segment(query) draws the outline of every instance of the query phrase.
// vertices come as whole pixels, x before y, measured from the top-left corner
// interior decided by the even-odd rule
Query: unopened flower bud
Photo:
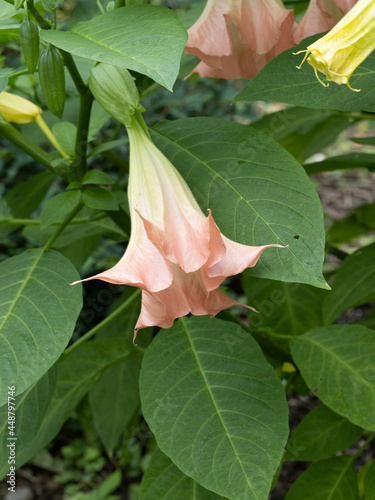
[[[131,118],[137,110],[144,111],[144,108],[141,106],[138,91],[133,78],[128,70],[103,63],[101,63],[91,69],[91,74],[89,82],[90,89],[98,102],[109,114],[127,126],[131,124]]]

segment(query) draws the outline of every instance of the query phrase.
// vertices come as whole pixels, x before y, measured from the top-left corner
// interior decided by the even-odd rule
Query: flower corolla
[[[140,113],[136,112],[128,129],[130,145],[130,168],[128,194],[131,216],[131,237],[124,255],[116,265],[108,270],[82,281],[99,279],[115,284],[131,285],[142,289],[142,303],[141,312],[135,327],[135,336],[138,329],[150,326],[171,327],[175,319],[188,314],[214,316],[224,309],[240,304],[218,288],[225,279],[255,265],[265,248],[281,245],[248,246],[233,241],[222,235],[209,209],[207,217],[202,211],[185,181],[171,163],[152,142]]]

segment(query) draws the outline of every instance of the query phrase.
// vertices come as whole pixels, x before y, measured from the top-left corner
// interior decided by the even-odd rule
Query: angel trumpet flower
[[[185,51],[197,56],[202,62],[192,71],[202,76],[208,76],[218,78],[251,78],[270,60],[283,51],[293,46],[292,33],[294,18],[294,11],[285,9],[281,0],[209,0],[200,18],[188,31],[189,37]]]
[[[336,23],[341,20],[344,14],[345,14],[353,7],[357,0],[310,0],[307,10],[302,20],[294,27],[293,40],[295,44],[300,43],[303,39],[316,34],[327,31],[333,28]]]
[[[324,86],[329,86],[321,81],[318,75],[318,71],[324,74],[328,81],[333,81],[339,85],[346,84],[351,90],[358,91],[360,89],[352,89],[349,83],[349,79],[354,71],[375,48],[375,0],[359,0],[354,6],[338,23],[335,27],[324,36],[312,44],[308,46],[306,50],[296,53],[307,52],[301,64],[298,68],[300,68],[305,60],[314,68],[315,74],[319,82]]]
[[[142,289],[142,305],[141,312],[135,327],[135,336],[138,329],[156,325],[163,328],[171,327],[175,319],[190,313],[197,315],[208,314],[212,317],[222,310],[240,303],[225,295],[218,287],[226,277],[240,273],[246,268],[254,266],[265,248],[281,245],[247,246],[234,242],[222,235],[209,209],[207,216],[203,213],[188,186],[176,169],[151,141],[140,113],[132,116],[128,132],[130,143],[130,168],[128,192],[132,227],[130,240],[124,256],[114,267],[87,280],[99,279],[115,284],[133,285]]]
[[[35,121],[38,116],[42,113],[41,109],[30,101],[17,95],[2,91],[0,94],[0,113],[7,121],[22,124],[26,124]]]

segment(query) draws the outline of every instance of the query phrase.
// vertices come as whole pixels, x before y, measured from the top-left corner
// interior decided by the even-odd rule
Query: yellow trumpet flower
[[[349,83],[349,79],[354,71],[375,48],[375,0],[359,0],[354,6],[335,26],[332,30],[312,44],[308,46],[306,50],[296,53],[307,52],[300,66],[296,67],[300,69],[305,60],[314,68],[315,74],[319,82],[324,86],[330,85],[322,81],[318,75],[318,71],[324,74],[328,81],[333,81],[339,85],[345,84],[352,90],[357,92],[361,89],[353,89]]]
[[[0,113],[7,121],[22,124],[33,122],[43,111],[37,106],[30,101],[17,95],[13,94],[4,91],[0,93]]]

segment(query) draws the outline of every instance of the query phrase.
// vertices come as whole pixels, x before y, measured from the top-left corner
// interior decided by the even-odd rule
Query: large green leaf
[[[349,446],[356,442],[362,436],[363,428],[354,425],[345,418],[335,413],[324,405],[320,405],[312,410],[302,421],[296,429],[289,440],[284,458],[284,460],[312,461],[324,459],[335,456],[336,452],[345,450]]]
[[[103,62],[136,71],[150,77],[171,91],[178,74],[181,56],[187,40],[187,33],[172,10],[160,6],[142,5],[133,5],[128,7],[116,9],[88,21],[75,24],[69,32],[46,30],[40,32],[42,38],[58,47],[78,56],[96,61]]]
[[[82,305],[81,286],[69,287],[70,282],[79,279],[79,275],[71,263],[60,254],[54,251],[44,252],[35,249],[26,251],[20,255],[8,259],[0,264],[1,283],[0,288],[0,381],[0,405],[5,403],[7,396],[7,387],[13,384],[16,388],[16,394],[20,394],[42,376],[58,358],[68,343],[71,336]]]
[[[328,88],[321,85],[318,81],[311,66],[306,61],[299,71],[297,68],[305,54],[293,55],[296,51],[303,50],[321,35],[316,35],[302,41],[297,47],[287,50],[272,60],[251,80],[247,84],[235,99],[237,101],[241,100],[250,101],[276,101],[306,107],[320,109],[329,109],[345,111],[365,110],[375,112],[375,92],[373,83],[375,72],[375,54],[368,56],[365,60],[355,71],[350,80],[351,87],[362,90],[358,93],[352,91],[345,85],[338,85],[331,82]]]
[[[359,500],[359,495],[357,478],[354,457],[344,456],[334,458],[317,462],[307,469],[297,480],[293,485],[286,496],[284,500],[350,500]]]
[[[140,494],[140,500],[219,500],[224,498],[217,495],[211,491],[205,489],[191,478],[183,474],[170,459],[159,450],[156,450],[153,455],[150,463],[142,479]]]
[[[64,422],[68,419],[75,407],[107,367],[122,361],[128,357],[134,348],[129,341],[121,339],[93,340],[79,347],[49,371],[57,369],[56,383],[51,397],[51,387],[48,387],[47,382],[53,380],[53,373],[47,375],[33,386],[32,390],[16,398],[16,410],[17,414],[16,427],[17,436],[22,436],[22,441],[17,443],[16,466],[20,467],[42,449],[56,436]],[[4,477],[9,470],[8,464],[0,461],[0,479]],[[7,434],[7,430],[4,425],[0,430],[0,443],[5,439],[3,433]],[[6,411],[6,406],[0,409],[0,415]],[[44,400],[48,396],[49,402]],[[37,406],[35,401],[39,401]]]
[[[338,414],[342,415],[358,426],[375,431],[375,332],[362,326],[354,325],[335,325],[330,327],[316,328],[297,338],[292,348],[293,358],[307,384],[315,393],[320,400]]]
[[[256,266],[251,270],[251,274],[269,279],[306,283],[323,288],[327,287],[321,271],[324,254],[324,236],[322,208],[315,190],[300,164],[275,141],[262,133],[240,124],[211,118],[191,118],[159,123],[154,128],[152,135],[157,145],[174,164],[188,183],[204,212],[210,209],[223,234],[229,238],[244,244],[257,245],[276,243],[289,246],[284,249],[267,249]]]
[[[160,332],[146,352],[142,365],[140,381],[142,408],[145,417],[162,451],[169,456],[180,469],[203,486],[232,500],[266,500],[274,474],[279,464],[288,433],[287,416],[288,412],[283,387],[255,341],[239,327],[231,323],[213,319],[192,317],[182,319],[169,330]]]
[[[322,310],[323,299],[330,292],[305,285],[294,283],[287,283],[276,281],[256,278],[251,276],[244,276],[243,282],[244,288],[249,304],[258,310],[260,314],[249,314],[249,326],[256,331],[258,331],[270,329],[277,332],[292,335],[298,335],[312,328],[323,325]]]
[[[353,306],[361,304],[372,298],[375,291],[374,285],[375,283],[375,243],[366,247],[360,249],[353,254],[347,257],[342,265],[337,272],[332,286],[332,290],[326,297],[323,306],[323,313],[326,326],[331,323],[341,315],[344,311]]]

